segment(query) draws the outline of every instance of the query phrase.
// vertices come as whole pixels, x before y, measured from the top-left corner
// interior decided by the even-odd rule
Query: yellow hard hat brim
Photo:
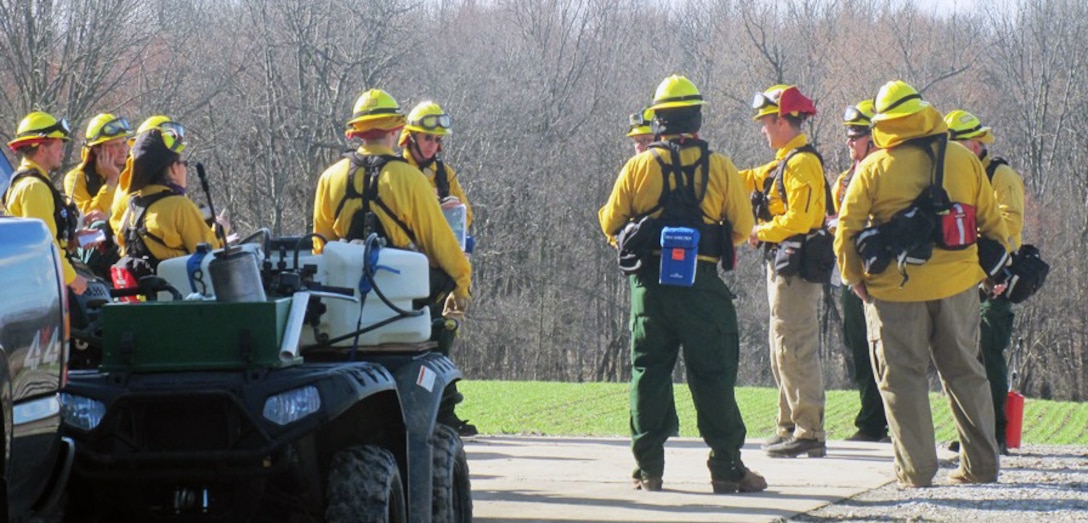
[[[873,116],[871,120],[873,122],[886,121],[913,115],[930,106],[929,102],[922,100],[918,100],[916,104],[905,104],[890,111],[882,113],[878,113]]]
[[[769,106],[761,109],[752,118],[753,121],[758,121],[762,118],[769,115],[779,115],[779,110],[778,106]]]
[[[627,133],[627,137],[632,137],[646,135],[652,135],[654,134],[650,126],[640,126],[632,129]]]
[[[665,109],[687,107],[706,105],[706,100],[685,100],[681,101],[665,102],[652,105],[647,109],[654,111]]]

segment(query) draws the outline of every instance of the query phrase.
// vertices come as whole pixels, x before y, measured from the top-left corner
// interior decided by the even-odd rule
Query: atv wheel
[[[396,460],[391,452],[383,448],[371,445],[349,447],[337,453],[331,461],[326,495],[328,502],[325,515],[327,523],[365,522],[372,523],[407,523],[407,515],[404,490]]]
[[[469,471],[462,440],[455,429],[445,425],[437,424],[432,440],[433,450],[433,481],[432,522],[437,523],[466,523],[472,521],[472,504]]]

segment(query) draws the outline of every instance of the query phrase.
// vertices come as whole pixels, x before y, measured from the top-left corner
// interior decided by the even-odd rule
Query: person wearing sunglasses
[[[887,441],[888,427],[882,399],[873,374],[863,303],[848,286],[841,286],[841,278],[836,270],[834,283],[841,287],[843,341],[852,355],[854,380],[859,389],[860,407],[854,421],[857,431],[846,439],[850,441],[876,442]],[[851,161],[851,167],[840,174],[833,187],[833,192],[836,214],[840,210],[848,187],[861,161],[875,150],[870,137],[871,120],[874,114],[872,100],[864,100],[846,108],[843,117],[847,146]],[[837,215],[831,222],[837,222]]]
[[[948,128],[941,115],[908,83],[898,80],[885,83],[874,98],[871,138],[877,150],[858,167],[842,201],[835,237],[835,249],[844,284],[849,286],[865,304],[870,350],[894,445],[894,469],[900,488],[931,487],[939,467],[930,403],[928,370],[931,360],[937,369],[962,446],[958,468],[947,476],[952,484],[997,482],[999,473],[999,457],[995,438],[993,402],[978,348],[980,318],[978,284],[988,276],[980,265],[977,244],[958,248],[945,248],[929,233],[912,241],[927,243],[931,256],[920,264],[909,264],[909,281],[888,266],[868,273],[858,250],[858,235],[865,229],[873,230],[902,219],[903,211],[916,206],[920,195],[927,196],[941,167],[946,175],[939,184],[949,201],[973,207],[979,236],[996,241],[1007,250],[1007,232],[983,166],[971,151],[947,139]],[[886,244],[895,247],[897,235],[887,234]]]
[[[426,301],[433,310],[441,308],[441,316],[451,320],[462,319],[470,297],[471,266],[441,210],[435,189],[415,166],[402,156],[395,155],[393,148],[408,122],[398,102],[383,89],[369,89],[357,99],[345,133],[348,139],[361,139],[361,146],[325,170],[319,177],[313,209],[313,232],[330,241],[367,240],[373,233],[385,239],[389,247],[416,250],[427,256],[431,266],[430,276],[431,294]],[[462,396],[449,388],[439,408],[438,421],[465,435],[475,434],[475,427],[456,417],[453,409]],[[415,120],[415,127],[431,133],[420,135],[439,138],[448,134],[450,123],[447,115],[433,111]],[[321,253],[325,245],[317,242],[314,253]]]
[[[758,122],[770,148],[775,151],[775,158],[765,165],[740,172],[752,197],[757,223],[749,236],[749,244],[754,247],[762,244],[766,257],[766,284],[770,309],[769,338],[771,367],[779,389],[776,433],[764,444],[764,451],[771,457],[793,457],[804,454],[814,458],[826,455],[826,435],[824,429],[825,398],[819,351],[819,330],[818,309],[823,290],[823,284],[806,280],[797,268],[804,262],[790,257],[800,258],[806,250],[790,245],[802,242],[807,234],[823,227],[827,208],[827,187],[820,155],[810,144],[802,128],[803,123],[817,112],[813,103],[795,86],[779,84],[756,94],[752,104],[753,120]]]
[[[629,129],[627,135],[632,141],[636,155],[646,151],[649,146],[654,140],[655,136],[652,127],[652,122],[654,115],[653,111],[648,107],[639,112],[631,114],[629,118]]]
[[[455,198],[465,206],[466,228],[471,226],[473,216],[471,207],[454,169],[437,156],[443,151],[442,141],[452,133],[452,124],[450,116],[436,103],[431,101],[424,101],[414,107],[407,116],[407,124],[401,132],[398,143],[403,149],[403,157],[412,165],[420,169],[434,188],[440,202],[446,202],[448,198]]]
[[[598,212],[600,226],[609,243],[622,249],[638,250],[639,264],[629,267],[632,382],[630,398],[631,448],[637,466],[632,473],[633,488],[649,492],[662,491],[665,466],[665,444],[677,427],[672,377],[681,350],[697,413],[699,433],[711,450],[707,462],[713,493],[761,492],[768,487],[765,478],[745,466],[741,453],[747,431],[735,397],[739,352],[738,325],[731,291],[718,273],[719,265],[732,269],[734,248],[747,237],[753,222],[743,183],[730,159],[714,151],[699,136],[705,102],[697,87],[685,76],[673,75],[661,81],[653,96],[653,133],[661,138],[645,152],[630,158],[618,175],[609,198]],[[686,228],[698,233],[692,280],[686,286],[662,284],[661,266],[667,254],[675,260],[678,251],[662,247],[661,237],[665,227]],[[644,241],[630,240],[639,233],[627,234],[635,227],[645,230]]]
[[[60,168],[64,157],[64,143],[70,140],[71,131],[66,120],[58,119],[46,112],[35,111],[26,115],[18,125],[15,138],[7,144],[20,161],[3,196],[3,204],[10,215],[41,220],[49,229],[59,252],[66,284],[75,294],[81,294],[87,289],[87,280],[82,276],[77,274],[68,257],[76,242],[75,236],[79,218],[79,213],[75,206],[67,203],[50,179],[50,173]]]
[[[200,243],[206,243],[215,248],[223,247],[215,232],[215,227],[207,224],[197,204],[187,197],[188,163],[180,157],[187,146],[182,126],[172,121],[166,121],[137,133],[132,150],[127,198],[127,208],[122,217],[122,245],[125,257],[143,259],[154,269],[160,261],[194,253]]]
[[[992,129],[982,124],[978,117],[964,110],[954,110],[945,115],[944,120],[949,130],[950,139],[964,146],[979,158],[992,186],[999,210],[1008,233],[1008,240],[1013,251],[1020,249],[1022,242],[1023,216],[1025,205],[1025,191],[1023,181],[1018,173],[1003,158],[991,156],[987,146],[995,141]],[[991,285],[981,296],[980,348],[991,391],[995,415],[995,435],[1000,452],[1004,455],[1009,454],[1006,438],[1007,420],[1005,409],[1008,390],[1008,368],[1003,351],[1011,344],[1014,315],[1011,301],[1002,293],[996,292]]]

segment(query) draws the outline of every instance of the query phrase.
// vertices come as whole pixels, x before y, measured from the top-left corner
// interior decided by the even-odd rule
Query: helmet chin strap
[[[409,141],[410,145],[409,149],[412,155],[417,162],[421,170],[430,166],[436,161],[437,153],[429,158],[424,159],[420,148],[417,143],[414,135],[409,135]]]

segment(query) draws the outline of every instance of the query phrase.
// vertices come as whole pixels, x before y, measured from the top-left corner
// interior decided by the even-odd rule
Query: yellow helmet
[[[639,112],[631,114],[629,118],[629,131],[626,136],[631,137],[643,135],[653,135],[652,125],[652,121],[654,117],[654,111],[648,107]]]
[[[901,80],[896,80],[883,84],[874,100],[874,115],[871,121],[876,122],[898,118],[914,114],[929,106],[928,102],[924,101],[916,89]]]
[[[963,110],[954,110],[945,115],[944,120],[949,129],[950,139],[955,140],[965,140],[976,139],[983,143],[992,143],[993,139],[990,127],[982,125],[980,121],[975,115]]]
[[[663,80],[656,89],[652,104],[649,109],[654,110],[705,105],[702,95],[692,82],[684,76],[672,75]]]
[[[424,101],[415,106],[409,114],[407,118],[407,124],[405,129],[408,131],[441,136],[451,134],[452,130],[452,124],[450,116],[436,103],[432,101]]]
[[[88,124],[85,135],[85,146],[90,147],[116,139],[121,138],[128,138],[134,135],[133,131],[127,119],[112,114],[104,113],[93,117]]]
[[[377,89],[372,89],[363,93],[354,105],[352,118],[347,122],[349,133],[353,131],[360,132],[372,129],[391,130],[404,126],[407,122],[399,105],[391,95],[383,90]]]
[[[756,113],[752,119],[758,121],[761,117],[769,115],[779,115],[779,101],[783,92],[793,86],[784,84],[777,84],[760,93],[756,93],[751,104],[752,108],[756,110]]]
[[[159,130],[162,136],[163,141],[167,148],[174,152],[179,154],[183,152],[187,146],[187,142],[185,136],[185,129],[181,124],[174,121],[168,116],[162,115],[157,115],[148,118],[141,123],[135,134],[138,135],[151,130]]]
[[[868,99],[847,107],[844,112],[843,119],[843,125],[846,126],[846,135],[849,137],[857,137],[869,134],[874,114],[872,100]]]
[[[35,111],[26,115],[19,123],[16,134],[16,138],[6,144],[14,151],[21,148],[38,144],[48,139],[59,139],[68,142],[71,131],[66,119],[59,120],[50,114],[40,111]]]

